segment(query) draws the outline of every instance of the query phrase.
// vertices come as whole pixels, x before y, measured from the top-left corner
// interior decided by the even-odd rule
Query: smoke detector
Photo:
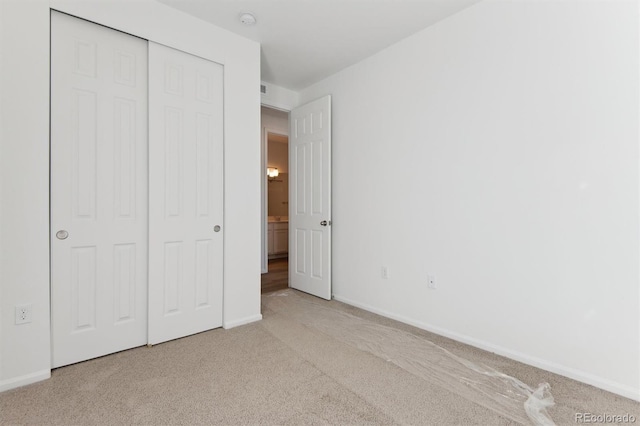
[[[256,24],[256,19],[254,15],[250,13],[242,13],[239,18],[241,23],[247,26],[251,26]]]

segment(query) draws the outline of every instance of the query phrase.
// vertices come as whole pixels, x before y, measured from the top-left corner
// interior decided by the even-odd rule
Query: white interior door
[[[53,11],[51,33],[51,262],[53,368],[145,344],[147,340],[147,45],[144,40]]]
[[[290,111],[290,125],[289,168],[293,177],[290,183],[289,246],[289,283],[291,287],[328,300],[331,300],[331,96],[326,96]]]
[[[154,344],[222,326],[223,239],[223,66],[149,41],[149,177],[151,185],[149,191],[149,343]]]

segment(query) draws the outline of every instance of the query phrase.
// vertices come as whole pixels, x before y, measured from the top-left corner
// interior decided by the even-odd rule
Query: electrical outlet
[[[434,275],[429,275],[427,276],[427,280],[428,288],[431,289],[437,289],[437,285],[436,278]]]
[[[384,279],[388,279],[389,275],[388,267],[386,266],[382,266],[381,271],[381,277]]]
[[[15,323],[16,325],[28,323],[32,322],[32,304],[26,305],[20,305],[15,307]]]

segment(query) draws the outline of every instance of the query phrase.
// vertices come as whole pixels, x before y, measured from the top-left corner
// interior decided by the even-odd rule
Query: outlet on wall
[[[15,306],[15,323],[16,325],[28,323],[32,321],[32,304],[28,304],[24,305]]]
[[[429,275],[427,276],[427,280],[428,288],[431,289],[437,289],[437,285],[436,278],[434,275]]]
[[[389,275],[388,267],[386,266],[382,266],[381,269],[381,277],[384,279],[388,279]]]

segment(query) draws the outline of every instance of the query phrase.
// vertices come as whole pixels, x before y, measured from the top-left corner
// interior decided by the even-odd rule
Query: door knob
[[[214,232],[219,232],[221,229],[222,228],[218,225],[215,225],[214,228]]]
[[[60,230],[56,232],[56,236],[59,240],[63,240],[67,239],[69,235],[68,231],[64,230]]]
[[[322,226],[326,226],[331,223],[329,222],[328,222],[325,220],[324,220],[320,222],[320,225]]]

